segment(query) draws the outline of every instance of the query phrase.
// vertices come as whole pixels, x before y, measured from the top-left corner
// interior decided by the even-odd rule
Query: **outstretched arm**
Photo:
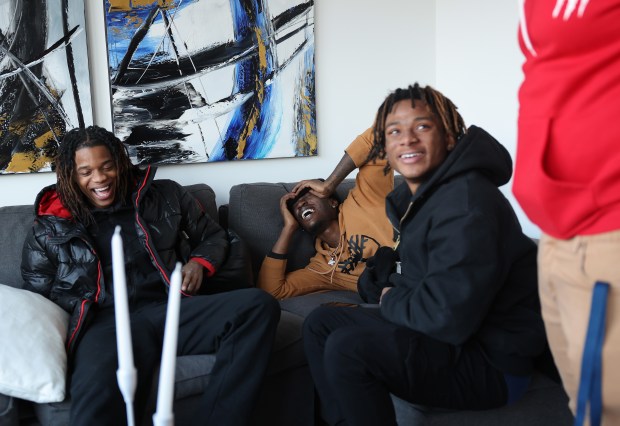
[[[373,129],[369,128],[352,141],[351,144],[347,147],[343,156],[327,179],[323,181],[317,179],[300,181],[294,188],[292,192],[297,193],[304,188],[309,188],[311,193],[316,196],[323,198],[327,198],[332,195],[340,183],[355,169],[359,168],[361,173],[366,168],[367,158],[373,145]]]
[[[322,181],[317,179],[307,180],[302,180],[293,188],[292,192],[296,194],[301,190],[306,187],[310,188],[310,193],[321,198],[328,198],[335,191],[337,187],[351,172],[357,168],[355,163],[346,151],[343,156],[335,168],[326,180]]]

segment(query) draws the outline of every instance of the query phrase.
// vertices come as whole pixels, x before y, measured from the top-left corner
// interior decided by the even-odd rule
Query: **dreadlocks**
[[[403,100],[411,100],[412,107],[415,108],[415,100],[423,101],[429,109],[440,121],[444,131],[456,141],[467,132],[464,121],[452,101],[436,90],[429,86],[422,88],[417,82],[412,86],[408,86],[407,89],[397,89],[388,95],[377,111],[374,127],[374,143],[367,160],[381,159],[385,157],[385,123],[387,115],[392,112],[394,105]],[[385,170],[387,172],[390,167],[388,163]]]
[[[75,154],[78,149],[89,147],[104,146],[109,150],[112,157],[119,177],[116,181],[116,193],[119,199],[125,199],[129,190],[129,186],[135,181],[137,169],[131,162],[128,156],[126,148],[120,140],[107,130],[97,126],[92,126],[85,128],[78,128],[70,130],[65,136],[58,149],[58,153],[55,159],[55,170],[57,177],[56,189],[61,201],[75,219],[87,224],[92,223],[93,218],[89,208],[89,204],[77,183],[75,176]]]

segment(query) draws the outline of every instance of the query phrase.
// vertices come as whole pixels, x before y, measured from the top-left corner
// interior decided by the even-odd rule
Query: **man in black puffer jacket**
[[[57,184],[42,190],[35,203],[36,219],[23,248],[22,274],[27,288],[45,296],[70,313],[67,345],[70,362],[71,425],[116,425],[125,423],[125,406],[116,381],[117,359],[112,270],[111,238],[116,227],[120,226],[123,243],[134,357],[138,375],[135,403],[136,424],[142,424],[152,379],[159,365],[171,273],[177,262],[182,262],[182,294],[179,323],[178,355],[218,353],[203,401],[202,413],[196,418],[198,424],[239,425],[249,424],[253,405],[266,368],[280,311],[276,300],[262,290],[247,289],[207,296],[196,295],[223,264],[228,248],[226,232],[206,215],[193,196],[172,180],[154,180],[155,170],[150,167],[143,171],[132,165],[123,144],[112,133],[93,125],[86,129],[74,129],[65,135],[56,160]],[[181,252],[190,254],[186,260],[180,257]]]
[[[375,149],[371,156],[387,159],[390,166],[404,176],[405,182],[389,194],[386,205],[388,217],[399,234],[394,249],[382,247],[358,281],[360,294],[381,305],[377,308],[320,307],[308,316],[304,325],[304,342],[310,366],[323,406],[324,417],[330,424],[367,425],[396,425],[390,393],[415,404],[451,409],[476,410],[498,407],[517,400],[525,393],[533,367],[533,360],[544,351],[546,343],[537,292],[536,246],[522,231],[514,212],[497,187],[507,183],[511,175],[511,161],[508,152],[488,133],[474,125],[467,129],[452,102],[430,87],[416,85],[394,91],[380,107],[375,124]]]

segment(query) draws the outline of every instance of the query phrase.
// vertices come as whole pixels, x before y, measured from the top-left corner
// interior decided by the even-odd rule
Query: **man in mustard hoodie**
[[[258,286],[280,299],[324,290],[357,290],[357,279],[366,266],[366,260],[374,254],[380,246],[393,245],[393,231],[385,212],[385,197],[393,188],[394,178],[393,171],[385,174],[386,160],[367,161],[373,142],[373,131],[371,127],[356,138],[347,148],[342,158],[327,180],[303,180],[280,199],[280,209],[284,222],[280,235],[269,254],[264,259],[258,278]],[[299,227],[314,236],[316,252],[305,268],[286,273],[287,256],[293,235]],[[341,204],[334,195],[337,187],[355,168],[359,168],[354,187]]]

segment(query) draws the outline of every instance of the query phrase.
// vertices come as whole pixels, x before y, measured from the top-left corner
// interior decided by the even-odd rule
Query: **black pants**
[[[390,393],[410,402],[426,406],[453,409],[485,409],[501,406],[506,403],[507,393],[504,376],[487,362],[479,346],[472,343],[459,348],[430,338],[411,329],[393,324],[381,317],[379,309],[367,308],[328,307],[324,306],[317,309],[308,316],[304,324],[304,345],[311,371],[321,402],[324,419],[330,424],[357,426],[367,425],[384,426],[397,425]]]
[[[201,411],[195,414],[196,425],[245,425],[251,422],[250,416],[268,363],[280,313],[279,305],[273,297],[258,289],[246,289],[210,296],[196,296],[181,300],[177,354],[188,355],[218,353],[201,406]],[[117,384],[116,373],[118,369],[114,309],[105,309],[98,312],[93,322],[86,331],[76,350],[71,375],[71,426],[126,425],[126,408]],[[166,302],[149,304],[131,311],[130,316],[134,357],[138,378],[134,407],[137,425],[153,413],[144,413],[151,388],[154,372],[159,368],[165,323]]]

